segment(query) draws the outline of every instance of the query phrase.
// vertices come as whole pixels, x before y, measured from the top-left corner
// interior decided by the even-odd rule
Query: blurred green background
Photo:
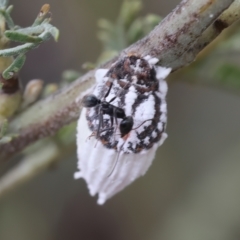
[[[176,80],[169,85],[168,104],[168,139],[159,150],[153,165],[144,177],[139,179],[123,191],[111,199],[103,206],[97,206],[95,198],[90,197],[85,182],[81,180],[77,181],[73,180],[73,174],[76,169],[76,156],[75,152],[51,169],[11,192],[0,199],[0,240],[73,240],[77,239],[92,240],[144,240],[235,240],[240,239],[240,133],[239,123],[240,115],[239,109],[240,99],[239,95],[212,87],[202,86],[180,82]],[[67,69],[81,70],[81,65],[87,61],[95,62],[101,52],[101,45],[96,36],[98,18],[105,18],[115,20],[122,2],[115,0],[71,0],[67,1],[55,0],[49,0],[53,19],[53,24],[60,29],[60,38],[57,44],[52,40],[27,54],[27,61],[21,72],[21,77],[24,83],[33,78],[41,78],[48,82],[58,82],[63,71]],[[13,18],[20,26],[28,26],[35,18],[40,8],[46,1],[13,0],[9,2],[14,5]],[[179,2],[175,0],[164,1],[150,0],[143,0],[144,10],[141,14],[153,13],[163,16],[167,15]],[[235,63],[239,65],[240,54],[235,51],[234,58]],[[209,61],[209,72],[214,63]]]

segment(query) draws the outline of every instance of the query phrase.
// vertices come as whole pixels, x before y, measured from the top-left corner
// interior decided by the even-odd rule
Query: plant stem
[[[211,0],[183,0],[149,35],[122,51],[121,56],[134,53],[142,55],[151,55],[160,59],[160,65],[170,67],[174,71],[194,60],[196,56],[201,50],[196,43],[196,41],[202,41],[201,38],[207,38],[204,35],[205,30],[229,7],[233,0],[210,1]],[[41,100],[23,112],[19,114],[10,122],[9,127],[12,133],[19,134],[11,142],[0,145],[0,162],[9,159],[12,155],[17,153],[23,149],[28,145],[39,139],[53,134],[63,126],[77,119],[80,111],[80,104],[76,102],[76,98],[81,98],[86,90],[95,84],[94,71],[91,71],[86,74],[64,89],[51,96],[46,99]],[[210,31],[208,37],[208,42],[210,42],[218,36],[219,32],[214,31]],[[116,59],[116,58],[101,66],[106,68],[110,66]],[[226,18],[230,18],[231,12],[228,11]],[[193,54],[191,49],[196,47]],[[182,58],[183,54],[186,57]]]

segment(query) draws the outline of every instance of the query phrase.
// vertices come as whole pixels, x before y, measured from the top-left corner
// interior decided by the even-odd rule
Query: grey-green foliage
[[[143,37],[147,34],[159,23],[161,19],[158,15],[150,14],[144,17],[139,16],[142,8],[142,2],[139,0],[125,0],[122,5],[119,15],[115,23],[113,23],[108,20],[104,19],[100,19],[98,22],[99,29],[98,36],[99,40],[103,43],[103,52],[100,57],[98,61],[99,62],[105,61],[116,55],[120,51]]]
[[[13,61],[11,65],[7,68],[5,69],[3,73],[3,77],[6,79],[10,79],[13,75],[13,74],[18,72],[21,69],[25,62],[26,58],[27,57],[23,54],[19,54]]]
[[[231,86],[231,88],[236,89],[240,89],[240,69],[239,65],[232,63],[233,64],[225,62],[227,63],[217,66],[216,70],[215,75],[218,79],[220,84],[227,86]]]
[[[22,28],[14,24],[14,23],[10,15],[11,11],[13,7],[11,6],[7,7],[8,1],[0,0],[0,13],[2,17],[0,20],[6,22],[9,29],[4,32],[5,36],[9,41],[13,41],[22,43],[24,44],[14,47],[0,50],[0,56],[14,56],[15,60],[12,63],[2,74],[5,79],[9,79],[12,75],[20,70],[24,64],[26,58],[25,55],[28,51],[37,47],[43,42],[48,40],[52,37],[57,41],[59,34],[59,30],[48,22],[52,21],[50,15],[48,17],[50,6],[47,4],[43,5],[40,12],[36,18],[34,22],[30,27]]]
[[[2,9],[6,8],[8,4],[8,0],[1,0],[0,3],[0,8]]]
[[[15,24],[14,24],[13,20],[10,15],[13,8],[13,6],[12,5],[8,6],[8,1],[6,0],[0,0],[0,13],[4,18],[9,28],[10,29],[14,29]]]
[[[213,42],[199,57],[197,60],[184,70],[184,74],[182,78],[185,82],[189,82],[195,84],[202,85],[208,87],[212,87],[225,90],[230,90],[235,93],[239,92],[240,88],[240,66],[239,62],[240,52],[240,33],[239,31],[240,27],[240,23],[234,25],[232,29],[230,29],[218,38],[218,41]]]

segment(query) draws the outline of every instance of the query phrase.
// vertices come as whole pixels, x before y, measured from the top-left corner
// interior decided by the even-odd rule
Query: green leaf
[[[55,41],[58,41],[59,35],[59,31],[56,27],[52,26],[52,27],[48,29],[48,32],[51,34]]]
[[[4,74],[2,74],[5,79],[10,79],[13,75],[13,74],[17,72],[21,69],[25,62],[26,58],[27,57],[23,54],[20,54],[13,62],[3,73]]]
[[[0,0],[0,8],[5,9],[8,4],[8,0]]]
[[[9,28],[10,29],[14,29],[14,25],[15,27],[13,20],[10,15],[11,12],[13,8],[12,4],[11,6],[9,6],[6,10],[6,6],[1,5],[4,7],[0,7],[0,14],[4,17],[7,24]]]
[[[15,31],[7,30],[9,31],[5,31],[5,36],[11,40],[14,41],[24,43],[36,43],[38,44],[42,42],[43,41],[40,37],[28,35]]]
[[[37,35],[37,36],[42,33],[43,33],[45,29],[44,26],[40,25],[38,25],[38,26],[22,28],[19,28],[13,31],[27,35]]]
[[[131,44],[138,40],[139,39],[143,36],[143,23],[142,19],[137,19],[130,25],[129,29],[126,34],[127,36],[127,38],[129,42],[129,44]]]
[[[128,29],[131,24],[137,16],[141,10],[142,8],[142,4],[141,0],[125,0],[123,3],[120,11],[119,20],[123,22],[123,27],[126,29]]]
[[[216,76],[219,80],[220,83],[230,87],[233,88],[240,88],[240,71],[239,66],[231,64],[225,64],[218,67],[216,72]]]

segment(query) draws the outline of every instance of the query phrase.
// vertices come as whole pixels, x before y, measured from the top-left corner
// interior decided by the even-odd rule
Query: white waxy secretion
[[[97,82],[92,94],[98,99],[98,105],[83,109],[78,122],[77,131],[77,144],[78,166],[79,171],[74,174],[75,179],[82,178],[86,180],[91,196],[98,194],[98,204],[104,204],[106,200],[123,189],[136,179],[145,174],[154,159],[157,148],[163,143],[167,136],[165,132],[166,127],[167,115],[166,101],[167,87],[165,79],[172,69],[168,68],[162,67],[156,65],[158,59],[149,56],[143,57],[132,55],[121,59],[112,65],[110,69],[101,69],[97,70],[95,76]],[[121,126],[123,126],[126,119],[131,119],[132,123],[131,128],[127,130],[122,130]],[[102,106],[103,100],[114,111],[105,111]],[[123,112],[123,115],[116,117],[115,108],[119,108]]]

